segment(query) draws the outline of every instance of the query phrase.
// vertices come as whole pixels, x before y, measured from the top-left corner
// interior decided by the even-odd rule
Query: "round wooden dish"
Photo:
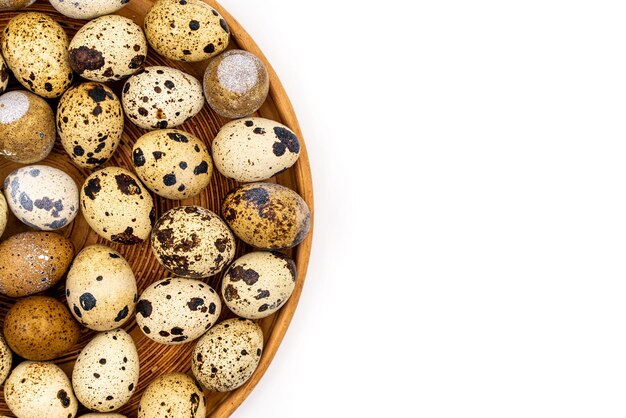
[[[232,34],[230,48],[240,48],[254,53],[264,61],[270,73],[271,89],[267,101],[256,115],[282,122],[293,130],[301,139],[302,149],[299,161],[293,168],[271,180],[296,190],[305,199],[313,213],[313,191],[308,157],[296,116],[285,92],[274,71],[252,39],[233,17],[214,1],[204,0],[221,13],[228,23]],[[297,285],[288,303],[277,313],[259,322],[264,332],[265,347],[258,369],[245,385],[229,393],[207,393],[207,417],[218,418],[230,416],[257,384],[273,359],[292,318],[302,290],[311,248],[312,230],[304,242],[289,252],[297,264]],[[190,354],[195,346],[194,342],[179,346],[167,346],[158,344],[146,338],[137,327],[134,319],[124,326],[134,339],[140,355],[141,365],[138,389],[130,402],[117,412],[136,418],[138,402],[144,389],[157,376],[167,372],[190,372]],[[70,238],[78,252],[86,245],[97,243],[108,245],[121,252],[131,265],[135,274],[140,292],[150,284],[170,275],[155,259],[148,243],[135,246],[123,246],[105,241],[91,230],[80,213],[73,223],[59,232]],[[223,196],[238,184],[225,178],[215,171],[210,186],[198,197],[182,201],[171,201],[153,195],[158,217],[173,207],[181,205],[201,205],[219,214]],[[206,105],[199,115],[178,128],[193,133],[210,143],[220,128],[227,120],[220,117]],[[122,143],[106,166],[120,166],[133,170],[131,152],[135,140],[145,132],[127,120]],[[40,163],[60,168],[68,172],[80,186],[91,171],[75,167],[57,141],[53,153]],[[61,24],[70,37],[87,22],[70,19],[56,12],[47,1],[39,1],[24,11],[38,11],[47,13]],[[201,79],[207,62],[193,64],[168,61],[150,49],[146,65],[165,65],[180,69]],[[64,356],[55,360],[70,376],[74,361],[82,348],[93,338],[96,332],[84,330],[76,347]],[[143,28],[143,17],[153,4],[153,0],[132,0],[119,14],[131,18]],[[3,239],[29,229],[12,216]],[[0,159],[0,180],[20,165]],[[15,301],[0,295],[0,313],[3,317]],[[0,31],[7,23],[18,12],[2,12],[0,18]],[[46,293],[65,301],[63,286],[60,285]],[[238,240],[237,257],[253,249]],[[217,289],[222,277],[218,275],[204,280]],[[11,415],[3,399],[0,403],[0,415]],[[221,320],[234,316],[224,305]],[[122,83],[109,84],[119,96]],[[22,89],[13,78],[9,89]],[[23,359],[15,358],[14,365]],[[57,102],[51,101],[53,109]],[[81,409],[79,415],[88,411]]]

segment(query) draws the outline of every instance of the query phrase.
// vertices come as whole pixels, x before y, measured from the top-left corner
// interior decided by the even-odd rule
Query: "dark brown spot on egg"
[[[80,74],[87,70],[92,71],[100,69],[104,66],[105,62],[103,55],[100,51],[84,46],[80,46],[79,48],[71,49],[69,52],[69,56],[70,64],[73,70]]]

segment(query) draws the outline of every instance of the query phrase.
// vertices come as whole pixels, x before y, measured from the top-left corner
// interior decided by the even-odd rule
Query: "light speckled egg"
[[[286,303],[295,288],[296,280],[296,265],[290,258],[283,254],[275,252],[252,252],[241,257],[234,261],[227,270],[222,282],[221,293],[228,308],[237,315],[249,319],[258,319],[266,317],[274,313]]]
[[[29,90],[45,98],[55,98],[61,96],[70,85],[74,76],[69,63],[68,50],[68,38],[62,27],[48,15],[37,12],[20,13],[8,23],[4,30],[1,42],[2,52],[7,64],[19,82]]]
[[[230,192],[225,198],[222,207],[223,217],[236,235],[245,242],[260,249],[281,249],[295,247],[307,236],[310,226],[310,211],[305,201],[294,191],[281,185],[270,183],[251,183],[239,187]]]
[[[6,228],[8,220],[9,212],[8,206],[5,198],[3,194],[1,192],[0,194],[0,236],[2,236]]]
[[[127,261],[116,251],[104,245],[92,245],[84,248],[76,257],[67,275],[66,290],[67,303],[74,316],[80,323],[88,328],[98,331],[106,331],[120,327],[133,315],[137,298],[137,288],[135,278],[131,268]]]
[[[121,102],[111,89],[105,85],[93,82],[89,82],[75,86],[67,91],[62,97],[57,108],[56,118],[59,137],[64,148],[74,163],[81,167],[93,169],[105,163],[113,154],[117,148],[122,136],[124,125],[124,117]]]
[[[221,312],[221,301],[217,292],[208,285],[198,280],[178,278],[168,278],[150,285],[141,295],[137,304],[136,320],[139,327],[148,338],[163,344],[183,344],[197,339],[209,329],[217,320]]]
[[[47,363],[26,361],[19,364],[11,374],[4,385],[4,397],[7,404],[12,413],[19,417],[28,418],[42,417],[51,418],[72,418],[76,416],[78,407],[78,402],[73,392],[71,383],[64,371],[54,363]]]
[[[24,232],[13,236],[0,243],[0,293],[16,298],[26,296],[45,291],[58,283],[63,277],[74,257],[74,249],[71,241],[59,234],[47,232]]]
[[[78,356],[72,375],[72,382],[76,396],[83,405],[92,410],[100,412],[111,412],[123,406],[132,396],[136,389],[139,376],[139,357],[133,340],[122,328],[98,334],[88,343]]]
[[[70,18],[87,20],[113,13],[123,8],[130,0],[50,0],[50,2],[55,9],[62,14]]]
[[[141,398],[138,411],[138,418],[162,418],[166,417],[187,418],[204,418],[206,415],[206,401],[202,390],[195,380],[187,375],[182,373],[168,373],[158,377],[151,382],[144,392]]]
[[[223,18],[217,11],[201,0],[189,0],[182,2],[178,0],[158,0],[146,14],[144,25],[147,38],[151,46],[161,55],[172,60],[196,62],[208,59],[222,52],[228,46],[230,33],[228,26]]]
[[[31,5],[36,1],[34,0],[0,0],[0,10],[18,10],[27,7]]]
[[[210,184],[213,168],[212,159],[204,142],[192,134],[178,130],[168,129],[149,132],[138,139],[133,148],[133,162],[135,170],[142,181],[149,189],[161,196],[170,199],[179,200],[193,197],[199,194]]]
[[[121,414],[115,413],[88,413],[90,414],[82,415],[77,418],[126,418],[126,416]]]
[[[90,175],[85,181],[81,189],[80,198],[84,217],[92,229],[104,238],[113,242],[128,245],[139,244],[149,237],[155,217],[154,203],[151,196],[134,174],[124,169],[117,167],[107,167]]]
[[[216,167],[221,174],[241,182],[252,182],[266,180],[290,168],[297,160],[300,154],[300,144],[298,138],[288,127],[272,120],[261,118],[248,118],[232,121],[223,126],[212,143],[212,152]]]
[[[139,71],[147,56],[147,42],[141,28],[130,19],[116,15],[106,15],[93,20],[84,25],[76,34],[69,45],[69,59],[72,69],[84,78],[89,80],[102,82],[120,80]]]
[[[1,94],[5,92],[8,85],[9,79],[9,69],[3,57],[0,54],[0,94]]]
[[[0,335],[0,386],[6,380],[11,370],[13,354],[10,349],[6,341],[2,335]]]
[[[196,78],[177,69],[161,66],[145,67],[143,72],[129,78],[123,88],[122,101],[125,112],[131,121],[140,128],[149,129],[163,129],[180,125],[200,112],[204,104],[204,99],[202,86]]]
[[[225,392],[233,390],[244,384],[252,375],[259,363],[263,347],[263,334],[261,328],[254,322],[241,318],[235,318],[221,322],[208,331],[198,342],[192,354],[192,371],[197,380],[209,391]]]
[[[0,155],[12,161],[24,164],[28,164],[40,161],[49,155],[53,147],[56,137],[56,132],[54,124],[54,114],[49,104],[38,96],[26,91],[11,91],[0,96]]]
[[[79,211],[78,198],[78,189],[73,179],[66,173],[56,168],[43,165],[32,165],[17,169],[8,175],[4,182],[4,193],[9,207],[13,214],[25,224],[36,229],[49,231],[63,228],[73,220]]]
[[[153,252],[157,259],[164,267],[178,276],[189,278],[200,278],[212,276],[223,270],[234,258],[236,246],[235,240],[232,233],[218,215],[205,208],[197,206],[181,206],[172,209],[165,213],[156,223],[151,238]]]

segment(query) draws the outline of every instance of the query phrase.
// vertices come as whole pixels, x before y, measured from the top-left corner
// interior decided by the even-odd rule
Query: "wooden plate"
[[[255,43],[234,18],[213,0],[204,0],[221,13],[231,29],[231,48],[245,49],[259,56],[265,63],[270,73],[271,87],[268,99],[257,115],[278,121],[290,127],[300,138],[302,147],[300,159],[293,168],[271,180],[296,190],[306,200],[313,214],[313,194],[310,168],[304,141],[292,106],[277,76]],[[207,418],[229,417],[256,386],[273,359],[295,311],[303,286],[311,248],[312,230],[304,241],[290,253],[297,265],[297,285],[288,303],[274,315],[259,321],[265,336],[265,348],[257,370],[245,385],[229,393],[207,393]],[[138,404],[143,391],[155,377],[167,372],[181,371],[190,373],[190,355],[196,343],[179,346],[166,346],[154,342],[144,336],[133,319],[123,327],[133,338],[139,351],[141,367],[138,389],[131,400],[117,412],[136,418]],[[140,293],[150,284],[171,275],[153,257],[149,243],[136,246],[124,246],[107,242],[90,229],[80,213],[71,224],[59,232],[70,238],[78,252],[86,245],[101,243],[115,248],[128,260],[135,274]],[[238,183],[225,178],[215,171],[210,185],[202,194],[194,198],[181,201],[166,200],[153,194],[158,217],[173,207],[181,205],[200,205],[220,214],[222,197]],[[207,106],[194,118],[178,128],[195,134],[210,144],[220,127],[229,120],[219,117]],[[146,132],[134,126],[127,118],[123,140],[115,154],[105,166],[118,166],[133,170],[131,151],[135,140]],[[74,166],[58,141],[52,154],[40,163],[64,169],[80,186],[91,171]],[[47,13],[60,23],[71,38],[85,22],[71,19],[57,13],[47,1],[40,0],[24,11],[38,11]],[[202,80],[206,63],[183,63],[166,60],[150,49],[145,65],[165,65],[180,69]],[[80,351],[94,336],[95,332],[84,329],[78,344],[66,355],[53,361],[71,375],[74,362]],[[130,18],[143,27],[143,18],[154,0],[132,0],[119,14]],[[12,216],[3,238],[29,229]],[[0,159],[0,180],[21,165]],[[12,299],[0,295],[0,315],[4,316],[13,303]],[[63,285],[46,292],[65,302]],[[1,30],[17,12],[2,12],[0,18]],[[238,241],[237,257],[252,250],[249,246]],[[222,278],[221,274],[204,280],[216,289]],[[0,404],[0,415],[11,415],[2,397]],[[119,96],[122,83],[109,83]],[[224,307],[221,320],[234,316]],[[9,89],[22,89],[13,77]],[[15,358],[14,366],[23,359]],[[88,411],[80,408],[79,415]],[[51,100],[54,109],[57,103]]]

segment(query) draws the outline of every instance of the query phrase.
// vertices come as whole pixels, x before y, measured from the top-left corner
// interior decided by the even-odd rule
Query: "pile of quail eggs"
[[[262,106],[269,92],[269,75],[262,61],[250,52],[228,48],[230,31],[222,15],[201,0],[157,0],[146,14],[143,29],[130,19],[114,14],[130,0],[49,0],[56,11],[71,18],[88,20],[71,40],[52,15],[25,10],[11,19],[0,35],[0,156],[22,165],[4,179],[4,195],[0,194],[0,235],[5,229],[9,212],[32,230],[14,235],[0,243],[0,293],[17,300],[4,319],[0,347],[0,383],[4,381],[4,400],[17,418],[75,418],[81,404],[92,412],[82,417],[124,417],[114,412],[128,402],[138,387],[140,357],[132,337],[121,328],[134,318],[144,336],[164,345],[196,344],[190,363],[193,376],[182,373],[165,373],[153,380],[143,392],[137,413],[139,417],[205,417],[206,409],[204,390],[226,392],[245,384],[257,367],[263,350],[263,333],[256,321],[279,311],[294,291],[296,276],[295,263],[281,251],[298,245],[309,232],[310,212],[304,200],[296,192],[267,180],[297,163],[301,144],[292,130],[276,121],[251,116]],[[76,254],[72,242],[56,231],[72,223],[80,210],[90,227],[107,242],[128,245],[150,242],[154,256],[172,275],[139,290],[133,271],[121,253],[106,245],[89,245]],[[223,199],[221,215],[199,206],[178,206],[155,219],[155,199],[183,200],[196,196],[208,187],[214,171],[241,184]],[[219,115],[230,120],[211,141],[175,128],[197,115],[206,104]],[[123,137],[125,120],[146,132],[132,146],[133,171],[108,164]],[[40,163],[50,154],[57,137],[74,165],[92,173],[79,185],[65,171]],[[203,81],[172,67],[143,65],[149,52],[177,61],[208,62]],[[53,362],[77,345],[82,327],[99,332],[80,352],[70,377]],[[0,9],[13,10],[29,7],[35,0],[0,0]],[[40,292],[64,285],[67,304]],[[235,260],[236,237],[256,249]],[[225,272],[219,289],[213,289],[203,279]],[[5,93],[11,73],[22,87]],[[121,98],[106,83],[123,81]],[[238,317],[219,322],[220,313],[227,308]],[[25,361],[12,365],[14,356]]]

